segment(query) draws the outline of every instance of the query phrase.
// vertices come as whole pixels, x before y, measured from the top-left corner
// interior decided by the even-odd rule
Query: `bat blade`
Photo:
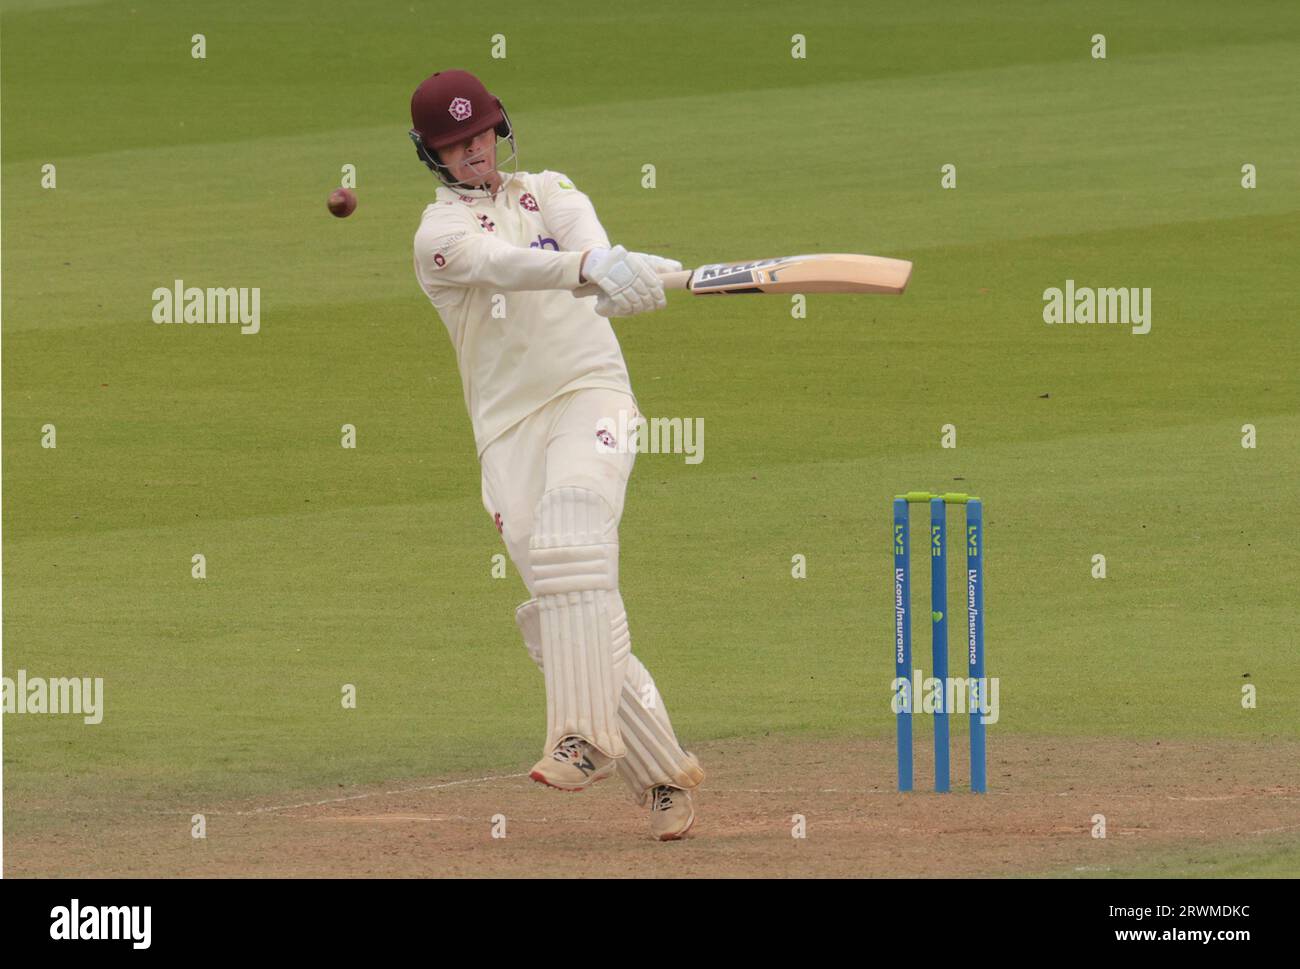
[[[913,269],[910,261],[869,255],[847,254],[808,254],[748,261],[704,265],[695,269],[661,274],[660,279],[666,289],[687,289],[696,295],[760,293],[790,293],[903,294]],[[581,298],[599,294],[600,290],[594,283],[589,283],[573,291],[574,296]]]
[[[875,256],[851,254],[808,254],[744,262],[715,264],[698,267],[691,275],[688,287],[695,295],[761,293],[861,293],[902,294],[907,286],[912,268],[911,261]]]

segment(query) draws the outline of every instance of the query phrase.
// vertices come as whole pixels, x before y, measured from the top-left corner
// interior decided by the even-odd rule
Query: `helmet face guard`
[[[438,154],[449,146],[461,144],[492,129],[497,135],[497,171],[505,164],[515,163],[507,178],[512,177],[517,170],[517,151],[512,125],[499,99],[492,95],[475,75],[466,71],[454,69],[437,72],[424,80],[411,97],[412,126],[409,135],[423,164],[447,186],[458,192],[489,192],[483,179],[476,176],[476,184],[456,179]],[[510,148],[504,158],[500,156],[500,140],[508,141]]]
[[[422,163],[447,187],[462,194],[482,191],[487,194],[480,186],[455,179],[449,167],[443,163],[436,149],[429,146],[420,131],[413,128],[408,133]],[[502,120],[494,126],[497,137],[497,149],[496,170],[505,175],[507,182],[517,171],[517,147],[512,125],[504,107],[498,103]],[[499,155],[501,141],[509,142],[509,152],[504,158]],[[476,137],[483,129],[472,134],[468,134],[462,137]],[[501,170],[508,164],[512,166],[508,173]]]

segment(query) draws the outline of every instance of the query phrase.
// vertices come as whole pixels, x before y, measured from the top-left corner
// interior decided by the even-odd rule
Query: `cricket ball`
[[[339,188],[332,192],[328,200],[328,207],[331,214],[339,218],[344,218],[350,215],[355,211],[357,204],[357,199],[355,194],[351,189]]]

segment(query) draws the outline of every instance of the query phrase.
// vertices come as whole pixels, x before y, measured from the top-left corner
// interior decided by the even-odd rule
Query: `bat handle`
[[[682,270],[659,274],[659,278],[665,289],[688,289],[693,270]],[[582,298],[599,295],[601,291],[598,285],[594,283],[588,283],[572,291],[575,298]]]

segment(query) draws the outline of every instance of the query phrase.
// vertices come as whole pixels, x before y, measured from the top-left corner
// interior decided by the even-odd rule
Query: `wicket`
[[[986,698],[984,648],[982,502],[978,497],[955,493],[908,492],[893,498],[893,541],[895,588],[895,638],[896,690],[894,700],[897,728],[898,789],[901,793],[913,790],[912,695],[909,532],[911,503],[927,502],[930,507],[931,602],[933,677],[943,685],[934,708],[935,750],[935,792],[950,791],[949,726],[946,508],[951,503],[965,506],[965,542],[967,562],[967,647],[970,727],[971,791],[981,794],[987,792],[985,726],[981,718]]]

